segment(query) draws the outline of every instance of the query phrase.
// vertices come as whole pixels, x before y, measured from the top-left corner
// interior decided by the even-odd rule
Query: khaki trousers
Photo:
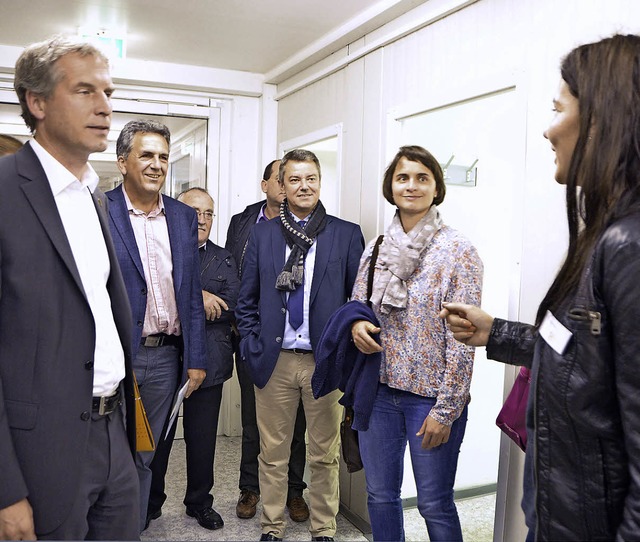
[[[260,435],[259,478],[263,509],[261,521],[263,533],[273,532],[276,536],[282,538],[286,529],[284,513],[288,486],[288,464],[298,405],[301,397],[306,417],[308,441],[308,461],[310,476],[308,492],[310,513],[310,532],[312,536],[334,536],[336,531],[336,517],[339,506],[339,454],[340,446],[339,427],[343,410],[338,401],[342,394],[339,389],[317,400],[312,396],[311,379],[316,366],[313,355],[282,350],[272,375],[264,389],[255,388],[257,420]]]

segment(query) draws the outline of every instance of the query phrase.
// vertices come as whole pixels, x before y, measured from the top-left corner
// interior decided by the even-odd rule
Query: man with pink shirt
[[[178,385],[188,382],[187,397],[200,386],[206,375],[206,361],[203,298],[200,283],[200,263],[197,238],[197,218],[193,209],[161,193],[168,169],[170,134],[166,126],[153,121],[137,120],[127,123],[119,136],[116,147],[118,167],[123,176],[123,184],[107,193],[109,200],[110,227],[132,310],[133,320],[133,366],[142,399],[156,443],[163,437],[162,432]],[[140,483],[140,531],[148,526],[147,509],[151,480],[150,464],[155,452],[137,452],[136,462]],[[188,515],[197,515],[198,510],[187,510]]]

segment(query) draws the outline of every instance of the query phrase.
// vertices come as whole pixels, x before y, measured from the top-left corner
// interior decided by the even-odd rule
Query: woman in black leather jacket
[[[556,180],[565,185],[570,239],[567,258],[540,306],[535,326],[493,318],[474,306],[447,303],[440,315],[447,320],[457,340],[473,346],[486,345],[488,358],[533,368],[527,418],[529,435],[526,461],[523,506],[530,531],[527,540],[640,540],[640,35],[616,36],[576,48],[562,61],[560,86],[554,102],[555,117],[545,134],[556,155]]]

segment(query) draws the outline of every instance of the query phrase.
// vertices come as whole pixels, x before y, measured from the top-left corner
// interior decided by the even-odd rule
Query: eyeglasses
[[[214,212],[208,211],[199,211],[197,210],[195,211],[198,217],[203,216],[207,221],[211,221],[215,216]]]

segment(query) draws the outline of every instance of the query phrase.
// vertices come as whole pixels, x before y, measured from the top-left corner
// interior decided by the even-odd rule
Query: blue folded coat
[[[312,379],[312,390],[316,399],[338,389],[345,393],[339,402],[346,406],[352,406],[354,410],[353,429],[364,432],[368,429],[370,417],[378,386],[380,365],[382,357],[382,353],[366,354],[361,353],[352,341],[351,326],[356,320],[367,320],[379,328],[379,323],[372,309],[360,301],[349,301],[332,314],[325,326],[314,352],[316,366]]]

